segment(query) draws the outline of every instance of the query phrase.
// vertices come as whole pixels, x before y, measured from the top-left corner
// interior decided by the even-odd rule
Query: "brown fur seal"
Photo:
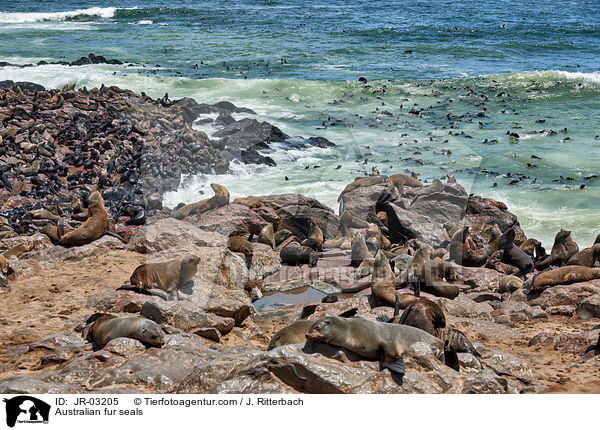
[[[245,237],[245,233],[243,232],[233,231],[235,232],[230,233],[228,240],[228,249],[233,252],[239,253],[243,253],[245,257],[246,262],[246,266],[249,268],[251,265],[254,251],[252,243]]]
[[[8,286],[8,281],[4,273],[4,269],[5,270],[7,266],[7,262],[5,257],[1,254],[0,255],[0,288],[2,288],[6,289]]]
[[[293,234],[290,230],[284,229],[283,229],[276,232],[275,231],[274,238],[276,246],[278,246],[282,243],[289,238],[293,236]]]
[[[102,348],[111,340],[121,337],[136,339],[149,346],[160,347],[164,346],[164,336],[161,327],[155,322],[142,317],[130,316],[119,316],[106,314],[102,314],[88,324],[84,330],[86,340],[92,341]]]
[[[386,368],[402,376],[406,372],[402,356],[414,343],[421,342],[427,344],[437,357],[441,357],[445,346],[441,340],[420,329],[405,325],[390,324],[372,321],[360,318],[325,317],[314,322],[306,335],[307,339],[313,342],[320,342],[344,348],[370,360],[378,360],[382,368]]]
[[[373,307],[379,307],[381,306],[405,308],[419,299],[412,295],[400,293],[396,289],[395,277],[388,260],[384,252],[380,250],[375,257],[373,273],[371,280],[371,293]]]
[[[357,231],[354,235],[352,243],[351,262],[351,266],[358,267],[364,259],[372,256],[366,244],[364,235]]]
[[[103,236],[105,232],[109,231],[109,215],[104,206],[104,202],[102,197],[98,191],[94,191],[89,198],[88,215],[88,219],[76,229],[63,235],[59,235],[59,244],[62,245],[72,246],[88,244]]]
[[[299,320],[280,330],[272,336],[266,349],[268,351],[280,346],[289,344],[302,343],[306,341],[306,334],[314,323],[316,321],[304,319],[308,316],[304,313],[308,306],[303,309],[303,314]],[[351,316],[351,314],[355,314],[357,309],[354,308],[339,315],[342,317],[347,316]],[[316,309],[316,305],[310,305],[313,311]]]
[[[173,218],[181,220],[189,215],[196,213],[196,214],[200,214],[209,210],[224,206],[229,203],[229,191],[224,187],[214,183],[210,185],[216,195],[208,199],[204,199],[197,202],[185,205],[174,211],[170,216]]]
[[[499,279],[498,292],[501,293],[510,292],[510,293],[515,291],[519,289],[523,286],[523,281],[519,278],[515,276],[506,276]]]
[[[358,188],[362,187],[366,187],[382,183],[386,181],[387,176],[370,176],[366,177],[356,178],[352,183],[348,184],[342,192],[338,197],[337,201],[340,202],[345,194]]]
[[[233,203],[247,206],[250,208],[259,208],[265,206],[264,204],[259,198],[251,196],[247,196],[249,197],[242,197],[234,199]]]
[[[7,262],[5,257],[3,256],[5,255],[0,254],[0,272],[3,272],[4,270],[7,266]]]
[[[257,243],[262,243],[267,245],[274,249],[276,245],[275,240],[275,235],[273,225],[270,223],[266,224],[261,230],[257,239]]]
[[[506,275],[510,275],[520,272],[517,268],[508,264],[502,263],[502,260],[504,256],[504,250],[498,250],[491,255],[485,264],[485,268],[487,268],[495,270]]]
[[[442,309],[437,303],[425,298],[420,298],[418,301],[408,306],[399,318],[397,323],[407,325],[418,328],[436,336],[436,331],[437,329],[446,327],[446,321],[444,313]]]
[[[198,266],[200,258],[192,254],[188,254],[181,258],[177,258],[167,261],[142,264],[135,269],[130,278],[130,283],[119,288],[119,290],[124,289],[134,289],[140,292],[147,292],[152,293],[155,287],[167,293],[167,300],[179,298],[178,288],[183,286],[195,276]]]
[[[433,260],[427,262],[422,265],[421,270],[418,277],[420,281],[416,284],[420,290],[439,297],[443,297],[453,299],[460,293],[459,285],[448,283],[456,280],[456,273],[454,268],[450,262],[443,260]],[[416,289],[416,294],[419,294]]]
[[[298,265],[307,264],[311,267],[316,267],[318,260],[318,254],[310,247],[300,245],[298,242],[293,241],[280,250],[280,258],[283,263],[294,266]]]
[[[357,270],[357,274],[358,278],[363,278],[367,276],[372,275],[374,271],[375,258],[370,257],[364,259],[359,266]]]
[[[467,267],[480,267],[484,265],[489,257],[488,250],[484,249],[476,249],[469,232],[469,227],[466,226],[456,231],[451,240],[450,249],[450,260],[454,261],[458,264]]]
[[[568,260],[567,265],[577,265],[589,267],[594,267],[595,263],[600,262],[600,244],[595,244],[590,247],[576,253]]]
[[[387,178],[387,181],[393,183],[396,188],[401,189],[402,186],[405,186],[413,188],[422,188],[423,184],[417,178],[410,175],[402,174],[393,174]]]
[[[564,284],[569,284],[581,282],[586,282],[595,279],[600,279],[600,268],[591,268],[583,266],[566,266],[564,267],[540,273],[534,276],[524,285],[529,288],[529,292],[538,291],[542,291],[555,285]]]
[[[546,258],[536,263],[534,267],[538,270],[543,270],[551,266],[564,266],[572,256],[579,251],[578,247],[571,237],[571,231],[561,229],[556,235],[554,243],[550,255]]]
[[[316,251],[321,252],[323,251],[323,245],[324,239],[322,231],[316,222],[312,219],[310,226],[308,234],[308,238],[303,241],[301,245],[307,246],[311,248]]]
[[[529,255],[533,257],[534,255],[535,249],[536,247],[540,242],[535,239],[531,238],[526,240],[520,245],[520,249],[522,250]]]

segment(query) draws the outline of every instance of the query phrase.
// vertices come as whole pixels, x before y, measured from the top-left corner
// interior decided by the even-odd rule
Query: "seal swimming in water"
[[[529,281],[524,284],[524,287],[529,289],[529,292],[542,291],[555,285],[564,284],[569,284],[581,282],[586,282],[595,279],[600,279],[600,268],[591,268],[583,266],[566,266],[560,268],[539,273],[533,276]]]
[[[316,267],[318,260],[318,254],[310,247],[300,245],[298,242],[293,241],[281,249],[280,254],[281,261],[286,264],[294,266],[298,265],[307,264],[311,267]]]
[[[306,334],[306,338],[313,342],[325,343],[347,349],[369,360],[378,360],[382,369],[387,368],[391,371],[403,376],[405,372],[405,366],[402,356],[414,343],[421,342],[429,346],[436,357],[442,357],[444,350],[444,343],[439,339],[420,329],[405,325],[391,324],[372,321],[362,318],[347,318],[330,316],[317,319]],[[451,361],[454,357],[446,356],[444,362]]]
[[[109,215],[104,206],[104,200],[98,191],[94,191],[89,198],[88,213],[89,215],[87,220],[77,228],[62,235],[61,227],[58,229],[59,245],[75,246],[88,244],[103,236],[109,229]]]
[[[135,269],[130,278],[130,283],[120,287],[116,290],[132,290],[144,293],[146,292],[157,295],[155,291],[153,291],[155,287],[167,293],[166,299],[169,300],[173,299],[177,300],[179,296],[178,290],[193,278],[197,271],[200,258],[192,254],[188,254],[183,257],[161,262],[147,263],[142,264]]]
[[[102,348],[111,340],[121,337],[136,339],[147,345],[161,348],[164,344],[164,336],[161,327],[155,322],[142,317],[132,316],[119,316],[107,314],[95,314],[87,321],[87,325],[84,331],[84,336],[88,341],[92,341]]]

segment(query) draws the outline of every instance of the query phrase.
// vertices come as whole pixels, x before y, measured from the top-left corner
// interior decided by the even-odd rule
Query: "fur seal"
[[[303,246],[307,246],[318,252],[323,252],[323,244],[324,240],[323,233],[317,223],[313,219],[311,221],[308,234],[308,238],[303,241],[302,244]]]
[[[179,299],[179,294],[178,289],[183,286],[195,276],[197,270],[200,258],[192,254],[188,254],[183,257],[161,262],[147,263],[142,264],[135,269],[130,278],[130,283],[118,288],[118,290],[126,289],[124,290],[132,289],[141,292],[147,292],[152,293],[155,287],[167,293],[166,300]]]
[[[405,372],[404,362],[402,356],[414,343],[421,342],[427,344],[435,355],[441,358],[444,350],[444,344],[441,340],[422,330],[410,326],[377,322],[358,317],[348,318],[329,316],[315,321],[306,334],[306,338],[313,342],[325,343],[347,349],[369,360],[378,360],[382,369],[387,368],[391,371],[403,376]],[[447,362],[450,357],[445,357]]]
[[[388,177],[386,181],[393,183],[396,188],[401,189],[401,187],[405,186],[413,188],[422,188],[423,186],[422,182],[415,177],[410,175],[402,174],[393,174]]]
[[[367,187],[385,182],[388,176],[370,176],[368,177],[364,177],[356,178],[352,183],[348,184],[342,192],[338,197],[337,201],[340,202],[345,194],[358,188],[363,187]]]
[[[518,268],[521,276],[525,276],[529,272],[533,271],[534,267],[534,263],[533,258],[520,249],[514,242],[515,236],[516,234],[514,228],[511,227],[501,234],[498,240],[498,249],[502,249],[504,252],[502,259],[503,263],[509,264]]]
[[[289,230],[285,229],[281,229],[274,233],[274,238],[276,246],[278,246],[282,243],[289,238],[293,236],[293,233]]]
[[[317,305],[309,305],[304,307],[300,319],[275,333],[271,338],[267,347],[267,351],[271,350],[277,347],[290,344],[301,343],[306,342],[306,334],[315,322],[315,320],[307,320],[306,318],[316,310]],[[343,312],[340,316],[355,314],[356,308]],[[305,312],[309,306],[313,312]]]
[[[228,249],[233,252],[239,253],[243,253],[245,257],[246,262],[246,266],[249,268],[251,266],[253,255],[253,246],[251,242],[246,238],[244,232],[235,231],[230,234],[228,240]],[[252,237],[252,234],[249,236]]]
[[[242,197],[234,199],[233,203],[247,206],[250,208],[259,208],[265,206],[265,205],[259,198],[251,196],[247,196],[249,197]]]
[[[275,240],[275,235],[273,225],[270,223],[266,224],[261,230],[257,239],[257,243],[262,243],[267,245],[274,249],[276,245]]]
[[[7,266],[7,262],[5,257],[1,254],[0,255],[0,288],[7,288],[8,286],[8,281],[4,273],[4,269],[5,270]]]
[[[281,249],[280,254],[281,261],[286,264],[294,266],[298,265],[307,264],[311,267],[316,267],[318,260],[318,253],[309,247],[300,245],[298,242],[293,241]]]
[[[109,215],[105,208],[103,199],[98,191],[94,191],[89,198],[88,213],[88,218],[84,223],[74,230],[62,235],[59,227],[58,236],[60,245],[72,246],[89,244],[104,235],[104,233],[109,231]]]
[[[535,263],[535,268],[538,270],[543,270],[551,266],[555,266],[559,267],[565,265],[571,257],[579,251],[578,247],[571,237],[571,231],[561,229],[556,235],[550,255],[544,259]]]
[[[404,294],[396,291],[396,285],[395,278],[387,257],[384,252],[380,250],[375,256],[373,272],[370,285],[372,302],[373,307],[378,307],[383,306],[405,308],[419,299],[414,296],[409,294]]]
[[[520,245],[520,249],[522,250],[529,255],[533,257],[535,252],[535,248],[539,242],[535,239],[531,238],[526,240]]]
[[[357,231],[354,235],[352,243],[351,262],[351,266],[358,267],[362,262],[366,258],[371,257],[371,254],[367,247],[364,235]]]
[[[590,247],[576,253],[568,260],[567,265],[577,265],[589,267],[594,267],[595,263],[600,261],[600,244],[595,244]]]
[[[444,313],[442,309],[437,303],[425,298],[419,298],[419,300],[407,307],[397,321],[398,324],[402,324],[418,328],[436,336],[437,329],[446,327],[446,321]]]
[[[372,275],[374,270],[375,258],[371,257],[368,257],[363,260],[359,266],[357,270],[357,277],[359,278],[363,278],[367,276]]]
[[[566,266],[560,268],[539,273],[532,277],[524,286],[529,289],[529,292],[542,291],[555,285],[564,284],[569,284],[581,282],[586,282],[595,279],[600,279],[600,268],[591,268],[583,266]]]
[[[504,256],[504,250],[498,250],[492,254],[487,261],[485,265],[485,268],[493,269],[497,271],[506,275],[511,275],[519,272],[519,269],[513,266],[508,264],[502,263],[502,260]]]
[[[142,317],[130,316],[119,316],[107,314],[95,314],[92,318],[88,319],[88,324],[84,330],[86,340],[92,341],[102,348],[111,340],[121,337],[136,339],[149,346],[162,347],[165,343],[162,328],[155,322]]]
[[[509,276],[505,276],[500,279],[498,285],[498,292],[501,293],[509,292],[510,293],[515,291],[519,289],[523,286],[523,280],[515,276]]]
[[[484,265],[489,257],[488,250],[484,249],[477,250],[473,241],[469,233],[469,227],[467,226],[457,230],[451,239],[450,250],[450,260],[454,261],[458,264],[467,267],[480,267]]]
[[[417,288],[420,290],[439,297],[444,297],[449,299],[453,299],[458,296],[460,290],[458,285],[449,283],[456,280],[456,273],[454,268],[450,262],[443,260],[434,260],[426,262],[422,266],[418,277]],[[420,294],[415,290],[416,295]]]
[[[199,215],[210,210],[227,205],[229,202],[230,195],[228,190],[224,186],[214,183],[210,185],[215,193],[213,197],[183,206],[172,213],[171,217],[180,220],[191,214],[195,213]]]

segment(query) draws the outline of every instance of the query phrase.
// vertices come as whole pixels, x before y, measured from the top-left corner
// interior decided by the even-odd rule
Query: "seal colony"
[[[135,370],[156,359],[158,368],[198,360],[204,364],[167,373],[188,376],[177,383],[201,383],[194,372],[215,372],[226,366],[210,364],[225,350],[245,364],[230,370],[242,380],[271,375],[264,379],[307,392],[332,389],[328,372],[341,362],[355,370],[369,367],[351,367],[358,361],[376,361],[382,371],[374,379],[390,377],[402,386],[427,377],[424,387],[442,379],[446,388],[459,379],[461,387],[473,375],[516,373],[514,369],[499,371],[485,333],[475,321],[483,318],[495,332],[518,321],[533,325],[535,320],[559,315],[600,317],[593,298],[600,289],[600,242],[580,250],[567,229],[559,230],[549,254],[536,238],[528,238],[504,203],[469,194],[453,177],[420,179],[402,163],[389,177],[373,169],[373,174],[357,177],[340,193],[338,212],[312,198],[296,194],[231,197],[230,189],[212,182],[213,196],[198,195],[195,202],[168,208],[161,205],[162,192],[179,187],[184,167],[192,173],[224,173],[231,159],[246,160],[256,142],[285,142],[287,138],[278,128],[255,120],[226,118],[227,112],[243,112],[232,104],[201,105],[192,100],[155,100],[116,88],[47,90],[14,84],[0,91],[0,118],[7,127],[1,131],[0,159],[13,162],[15,157],[32,163],[30,171],[20,163],[6,165],[0,175],[2,212],[0,220],[0,292],[9,294],[14,277],[26,277],[48,257],[48,273],[59,254],[106,263],[114,254],[132,266],[109,269],[118,272],[118,281],[88,297],[95,315],[75,321],[84,328],[78,341],[102,349],[93,356],[56,355],[45,360],[67,370],[79,360],[97,360],[115,373],[111,363],[127,361],[138,352],[126,350],[103,362],[122,346],[107,343],[119,338],[137,339],[150,350],[130,367]],[[32,153],[14,130],[17,102],[65,112],[64,127],[48,126],[44,142]],[[201,111],[217,113],[228,124],[219,131],[221,140],[213,140],[189,127]],[[271,294],[295,293],[303,288],[320,296],[306,298],[299,292],[299,304],[278,307],[268,303]],[[538,389],[527,375],[518,375],[497,389]],[[114,102],[118,107],[139,104],[135,119],[127,112],[103,107]],[[37,141],[41,130],[24,122],[30,141]],[[587,355],[597,355],[598,343],[587,344]],[[263,367],[251,374],[235,373],[255,365]],[[489,377],[468,386],[488,387]],[[169,126],[158,120],[163,113],[175,125]],[[71,115],[71,109],[85,110],[84,116]],[[38,111],[31,110],[31,120],[42,119]],[[207,342],[222,342],[214,348],[204,347]],[[419,375],[404,379],[408,370]],[[63,285],[49,288],[54,295]]]

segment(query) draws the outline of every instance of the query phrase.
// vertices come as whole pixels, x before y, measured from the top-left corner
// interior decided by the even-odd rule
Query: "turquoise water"
[[[125,61],[126,65],[0,67],[0,79],[29,80],[56,88],[68,83],[91,87],[111,83],[160,97],[167,91],[171,98],[189,96],[208,103],[225,100],[255,109],[259,119],[275,123],[290,135],[323,135],[339,145],[336,149],[307,151],[278,151],[268,154],[278,162],[277,168],[235,165],[233,174],[218,179],[209,177],[186,178],[179,191],[166,196],[166,203],[173,206],[180,201],[196,201],[200,190],[210,193],[207,184],[214,180],[229,186],[234,196],[265,193],[298,192],[315,197],[337,209],[337,195],[353,177],[376,167],[383,173],[415,171],[426,181],[452,172],[469,191],[502,200],[517,214],[528,235],[542,239],[548,247],[558,228],[569,228],[580,245],[588,246],[600,229],[597,219],[600,203],[600,160],[600,9],[597,1],[551,1],[540,2],[510,1],[427,1],[355,1],[349,6],[340,1],[239,1],[232,5],[223,1],[85,1],[0,1],[0,61],[22,64],[63,59],[71,61],[90,52]],[[370,81],[367,86],[356,81],[362,75]],[[510,139],[507,131],[519,133],[520,139]]]

